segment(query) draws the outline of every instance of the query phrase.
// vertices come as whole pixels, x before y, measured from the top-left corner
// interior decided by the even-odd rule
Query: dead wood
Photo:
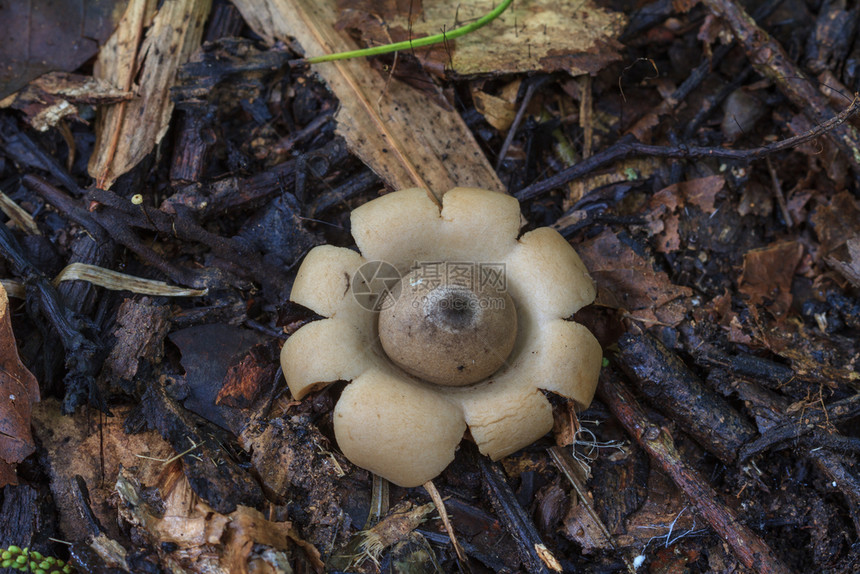
[[[755,428],[721,397],[707,387],[684,365],[682,361],[651,335],[628,332],[619,339],[619,364],[634,384],[647,399],[698,441],[703,447],[727,464],[732,464],[738,456],[738,450],[755,436]]]
[[[626,389],[619,376],[609,369],[604,369],[598,391],[600,397],[626,429],[689,498],[699,512],[711,526],[732,548],[736,556],[748,567],[764,574],[787,574],[791,572],[758,535],[740,521],[739,516],[724,503],[702,475],[685,463],[676,449],[671,433],[650,420],[634,396]]]

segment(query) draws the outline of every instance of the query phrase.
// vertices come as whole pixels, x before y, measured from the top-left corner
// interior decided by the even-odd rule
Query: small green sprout
[[[469,24],[453,30],[430,36],[412,39],[395,43],[363,49],[337,53],[297,60],[295,63],[316,64],[326,62],[378,55],[397,51],[417,48],[445,42],[468,34],[488,24],[495,19],[509,7],[513,0],[503,0],[497,7],[479,19]]]
[[[24,572],[32,572],[36,574],[70,574],[75,571],[70,565],[59,559],[49,556],[44,556],[40,553],[36,551],[31,551],[27,548],[21,548],[11,544],[9,547],[0,551],[0,568],[9,568]]]

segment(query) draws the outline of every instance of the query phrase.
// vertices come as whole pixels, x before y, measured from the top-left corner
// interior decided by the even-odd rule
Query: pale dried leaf
[[[191,289],[176,287],[157,280],[146,279],[129,275],[97,266],[81,263],[72,263],[64,268],[56,277],[53,282],[57,286],[61,281],[78,280],[83,280],[110,290],[125,290],[139,294],[174,297],[179,296],[203,296],[208,293],[208,289]]]
[[[499,131],[506,131],[512,124],[516,115],[517,111],[515,104],[493,95],[478,90],[472,93],[476,109],[484,118],[487,122]]]
[[[340,100],[338,131],[346,140],[352,151],[395,190],[418,186],[440,194],[455,186],[469,186],[500,190],[504,188],[478,145],[458,114],[438,107],[426,94],[400,82],[389,82],[363,58],[322,64],[313,67]],[[334,0],[266,0],[262,1],[236,0],[235,4],[254,31],[270,42],[294,37],[309,57],[359,48],[346,32],[334,29],[338,16]]]
[[[27,211],[22,208],[4,193],[0,191],[0,210],[21,230],[31,235],[42,235],[32,217]]]
[[[625,15],[599,7],[591,0],[519,0],[487,26],[448,43],[448,48],[434,47],[414,50],[419,59],[426,59],[430,67],[450,69],[461,75],[484,74],[498,75],[539,71],[551,72],[566,71],[573,75],[595,73],[613,61],[620,60],[619,45],[615,40],[626,23]],[[492,0],[439,0],[422,4],[423,12],[419,18],[413,13],[410,27],[409,10],[381,15],[394,40],[407,40],[411,29],[412,38],[437,34],[476,20],[494,9],[499,2]]]
[[[154,0],[132,0],[117,30],[100,53],[95,72],[96,77],[105,79],[121,90],[133,90],[133,79],[138,76],[137,99],[108,106],[100,111],[97,123],[97,141],[88,167],[90,175],[96,179],[96,186],[107,190],[118,177],[131,169],[157,146],[167,130],[173,107],[169,92],[178,69],[200,45],[204,25],[211,6],[211,0],[166,0],[160,5],[143,39],[143,34],[155,5]]]

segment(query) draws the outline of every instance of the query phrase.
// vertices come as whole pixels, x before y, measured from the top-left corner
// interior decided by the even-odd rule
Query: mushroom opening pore
[[[379,336],[382,347],[389,359],[409,374],[428,382],[446,386],[463,386],[475,383],[487,378],[504,366],[514,346],[517,335],[517,312],[514,304],[507,292],[491,285],[445,284],[430,286],[421,276],[418,269],[404,276],[395,301],[382,306],[378,320]]]

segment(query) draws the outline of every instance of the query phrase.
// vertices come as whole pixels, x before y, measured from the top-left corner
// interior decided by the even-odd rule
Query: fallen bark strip
[[[684,462],[676,449],[671,435],[667,430],[652,423],[636,399],[621,381],[619,376],[610,368],[604,368],[601,374],[597,395],[610,409],[627,431],[648,453],[671,478],[695,506],[699,513],[732,549],[736,557],[748,568],[761,574],[788,574],[792,572],[774,553],[756,533],[740,522],[737,514],[720,500],[716,491],[708,485],[706,479]]]
[[[821,123],[837,115],[830,106],[827,97],[817,89],[818,83],[814,78],[810,78],[793,62],[780,44],[761,28],[755,22],[743,8],[731,0],[704,0],[704,4],[727,24],[757,71],[763,76],[774,83],[786,97],[814,123]],[[860,175],[860,132],[850,124],[842,123],[827,132],[831,140],[845,156],[854,173]]]
[[[635,156],[647,156],[674,159],[700,159],[709,158],[745,162],[750,162],[784,150],[790,149],[815,138],[843,124],[860,111],[860,98],[854,98],[851,105],[834,117],[815,126],[805,133],[763,146],[755,148],[736,150],[721,148],[686,146],[661,146],[638,143],[632,136],[624,136],[611,146],[599,153],[568,168],[545,180],[528,186],[513,195],[521,202],[538,196],[622,159]]]

